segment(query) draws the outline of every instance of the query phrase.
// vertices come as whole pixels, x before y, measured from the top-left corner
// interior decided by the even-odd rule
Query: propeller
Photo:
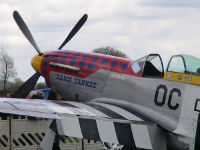
[[[35,86],[40,76],[40,74],[41,73],[37,72],[31,77],[13,94],[12,95],[11,97],[16,98],[26,98],[27,96]],[[40,50],[35,41],[30,31],[20,15],[17,11],[14,11],[13,14],[14,19],[20,29],[25,36],[31,44],[36,50],[38,52],[39,56],[43,56],[43,54]],[[87,13],[86,15],[85,13],[80,20],[77,23],[71,31],[67,37],[58,49],[60,50],[61,49],[67,44],[80,29],[86,21],[88,17]]]
[[[42,54],[35,41],[30,31],[20,15],[17,11],[14,11],[13,14],[14,19],[18,26],[25,36],[36,50],[41,57]]]
[[[59,50],[63,48],[74,36],[80,29],[84,24],[87,20],[88,16],[87,14],[84,14],[82,17],[77,23],[68,35],[64,41],[58,49]]]
[[[32,90],[35,86],[40,76],[40,75],[37,71],[33,76],[29,78],[26,82],[15,91],[14,94],[11,95],[11,97],[16,98],[26,98],[28,95]]]

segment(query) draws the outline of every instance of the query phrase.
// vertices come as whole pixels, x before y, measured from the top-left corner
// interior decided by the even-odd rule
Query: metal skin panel
[[[76,77],[70,75],[62,74],[64,73],[53,72],[55,71],[50,72],[50,78],[51,88],[55,90],[58,93],[65,99],[69,99],[73,101],[86,101],[91,100],[95,98],[100,97],[102,96],[103,88],[104,90],[105,83],[109,74],[109,71],[101,70],[98,71],[86,78]]]
[[[74,79],[75,77],[54,72],[50,72],[50,81],[53,89],[54,89],[59,93],[63,94],[64,99],[68,99],[78,101],[88,101],[93,100],[96,98],[102,97],[109,98],[105,101],[108,103],[115,104],[119,101],[123,101],[123,105],[129,105],[130,109],[135,110],[134,104],[141,107],[138,113],[145,116],[149,119],[156,122],[167,129],[171,131],[175,130],[179,121],[181,107],[184,94],[185,90],[185,84],[181,83],[176,83],[168,81],[162,79],[148,78],[143,78],[112,72],[109,75],[109,72],[104,70],[100,70],[85,78],[78,78],[78,79],[87,81],[91,81],[96,83],[96,88],[92,88],[88,86],[77,84]],[[165,104],[163,106],[159,106],[155,104],[155,96],[158,85],[165,85],[167,88],[167,92],[165,100]],[[168,105],[168,100],[170,96],[170,91],[175,88],[180,89],[181,93],[180,98],[175,92],[172,96],[171,105],[179,104],[178,108],[174,110],[170,109]],[[55,78],[59,75],[65,76],[69,76],[72,81],[70,82],[65,81]],[[163,92],[162,88],[158,94],[157,102],[162,102],[164,92]],[[108,73],[109,76],[107,80]]]
[[[183,135],[189,138],[182,139],[178,138],[178,141],[181,142],[185,141],[186,143],[191,142],[191,138],[195,138],[198,114],[197,112],[195,118],[194,111],[194,105],[198,94],[199,87],[194,85],[188,85],[186,84],[173,82],[161,79],[142,78],[111,72],[108,79],[105,78],[105,83],[107,84],[103,85],[92,94],[92,91],[85,87],[78,87],[74,88],[71,84],[64,84],[65,86],[68,85],[68,90],[72,95],[79,94],[80,96],[80,100],[92,100],[98,102],[102,102],[111,104],[129,109],[140,117],[146,120],[150,120],[158,124],[168,130],[176,134],[181,137]],[[162,106],[157,106],[155,103],[155,96],[156,90],[159,85],[166,85],[167,89],[165,104]],[[175,110],[170,110],[167,102],[170,96],[170,91],[175,88],[180,89],[181,93],[180,98],[177,93],[173,93],[171,101],[172,105],[178,104],[180,106]],[[189,112],[188,109],[188,104],[184,104],[182,107],[183,102],[185,103],[193,96],[194,97],[192,103],[189,103],[191,107]],[[158,101],[161,102],[164,94],[164,90],[160,90],[160,92],[158,95]],[[91,80],[100,73],[97,72],[84,79],[87,80]],[[54,86],[58,85],[62,87],[57,89],[63,89],[62,84],[54,84],[58,81],[54,81],[55,83],[52,82]],[[187,119],[184,118],[192,118],[188,116],[194,116],[195,120]],[[91,97],[84,93],[84,92],[88,93],[91,92],[90,96],[91,95],[95,96]],[[102,96],[107,98],[97,98]],[[77,91],[82,91],[82,94]],[[186,108],[187,112],[183,109]],[[102,75],[103,70],[101,70]],[[101,92],[103,88],[103,93]],[[194,91],[192,93],[189,91]],[[190,123],[187,122],[190,120]],[[137,136],[135,139],[137,140]],[[183,129],[186,128],[187,130]]]
[[[190,109],[190,113],[186,115],[184,113],[189,111],[184,110],[183,102],[185,103],[191,96],[187,95],[199,95],[197,91],[199,91],[200,87],[195,85],[189,85],[184,83],[168,81],[167,80],[152,78],[143,78],[132,75],[122,73],[118,72],[104,70],[103,68],[99,70],[90,74],[86,77],[75,77],[71,75],[66,75],[72,78],[78,78],[81,80],[96,82],[96,88],[92,88],[88,86],[80,85],[82,84],[77,85],[73,82],[64,82],[56,78],[57,74],[65,75],[54,71],[50,72],[50,78],[49,80],[52,87],[54,89],[59,93],[63,94],[64,99],[68,99],[76,101],[92,101],[101,102],[114,105],[125,109],[135,114],[139,117],[143,119],[152,121],[156,123],[167,130],[175,133],[179,136],[180,135],[188,136],[190,138],[195,138],[197,127],[197,121],[195,122],[194,120],[198,120],[198,115],[194,115],[194,108]],[[190,124],[187,124],[188,120],[184,120],[184,116],[187,116],[195,116],[195,119],[190,120]],[[187,126],[187,130],[183,129],[182,125],[183,126]],[[189,105],[194,105],[196,101],[194,101]],[[189,142],[190,140],[186,138],[185,141]],[[185,104],[185,108],[187,108],[187,104]],[[197,90],[191,93],[195,89]],[[198,107],[200,108],[200,102]],[[180,142],[184,141],[182,139]]]
[[[176,83],[168,81],[162,80],[164,79],[146,78],[140,78],[132,76],[120,74],[123,76],[123,79],[113,78],[113,74],[117,74],[112,72],[110,74],[105,87],[104,90],[103,96],[107,98],[115,99],[119,100],[117,101],[123,100],[123,101],[122,105],[127,106],[134,111],[136,109],[134,105],[141,107],[138,111],[139,114],[146,116],[148,116],[147,118],[158,123],[159,124],[164,127],[171,131],[175,129],[177,125],[179,120],[181,107],[184,94],[185,90],[185,85],[181,83]],[[157,88],[161,85],[165,85],[167,88],[165,103],[161,106],[156,105],[155,102],[155,97]],[[168,105],[168,101],[170,93],[170,91],[174,88],[180,89],[181,93],[181,97],[178,97],[176,93],[174,94],[173,94],[171,102],[174,106],[177,102],[179,106],[176,110],[169,109]],[[157,100],[158,102],[162,102],[164,93],[162,89],[160,89]],[[116,104],[114,101],[111,101],[107,100],[107,103]],[[120,101],[118,105],[121,105]]]
[[[195,149],[195,150],[199,149],[200,146],[199,141],[199,132],[197,128],[199,127],[199,111],[200,113],[198,106],[199,101],[198,101],[200,96],[199,91],[199,86],[195,85],[188,84],[187,86],[186,84],[186,92],[184,98],[183,104],[182,105],[180,118],[178,126],[173,132],[179,135],[180,135],[179,140],[179,141],[187,143],[189,143],[190,149]]]

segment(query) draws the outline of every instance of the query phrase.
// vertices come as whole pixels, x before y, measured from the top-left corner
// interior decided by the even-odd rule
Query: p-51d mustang
[[[55,119],[50,126],[50,130],[39,147],[47,149],[53,147],[49,142],[54,140],[55,134],[70,136],[89,139],[105,142],[119,144],[129,146],[131,150],[138,148],[159,150],[174,149],[191,149],[200,150],[200,125],[199,121],[200,103],[200,59],[187,55],[177,55],[172,57],[169,62],[166,72],[164,72],[162,61],[158,54],[151,54],[135,61],[128,59],[121,58],[97,54],[61,50],[64,45],[69,41],[86,21],[87,15],[83,16],[60,47],[58,51],[53,51],[41,53],[32,36],[28,28],[16,10],[13,17],[21,30],[39,54],[34,56],[31,63],[36,72],[27,82],[13,94],[12,99],[0,99],[0,112],[7,113],[40,117]],[[23,99],[13,99],[16,98],[25,98],[37,81],[40,75],[44,77],[48,86],[58,93],[60,93],[64,99],[71,100],[66,102],[42,101],[39,100],[27,101]]]

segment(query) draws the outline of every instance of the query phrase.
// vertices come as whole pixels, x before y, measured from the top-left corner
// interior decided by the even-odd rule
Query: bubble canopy
[[[164,72],[162,60],[159,54],[150,54],[148,55],[143,57],[137,60],[132,62],[131,66],[132,70],[135,74],[141,74],[142,78],[143,77],[163,78]]]
[[[172,56],[169,62],[167,69],[167,71],[172,72],[183,73],[192,74],[200,76],[200,59],[196,57],[190,55],[180,54],[182,55],[178,55]]]

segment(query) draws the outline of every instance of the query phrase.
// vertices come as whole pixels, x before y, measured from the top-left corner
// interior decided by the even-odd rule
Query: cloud
[[[156,7],[162,7],[167,8],[165,7],[170,7],[172,8],[177,7],[181,8],[179,7],[190,8],[195,8],[200,7],[200,1],[196,0],[188,0],[190,1],[186,0],[140,0],[140,4],[143,5],[153,7],[151,6]]]
[[[18,10],[30,29],[38,45],[42,51],[47,50],[54,50],[58,48],[73,27],[83,14],[87,13],[89,16],[88,20],[83,28],[77,34],[63,49],[70,49],[79,51],[88,52],[95,48],[106,46],[112,46],[125,52],[133,59],[137,59],[149,53],[160,53],[163,58],[166,66],[168,60],[172,55],[182,53],[188,53],[196,56],[200,56],[199,46],[200,48],[200,27],[199,29],[200,22],[199,18],[200,18],[199,2],[192,0],[188,1],[184,0],[180,2],[179,0],[170,1],[164,0],[159,1],[153,0],[144,1],[146,0],[114,0],[116,1],[108,0],[83,0],[76,0],[72,1],[60,0],[57,1],[53,0],[46,1],[42,0],[19,1],[13,0],[1,0],[0,9],[0,34],[0,45],[7,45],[8,51],[13,57],[15,61],[19,77],[24,80],[31,76],[34,72],[30,64],[31,58],[37,53],[26,39],[18,28],[12,17],[12,13],[14,10]]]

